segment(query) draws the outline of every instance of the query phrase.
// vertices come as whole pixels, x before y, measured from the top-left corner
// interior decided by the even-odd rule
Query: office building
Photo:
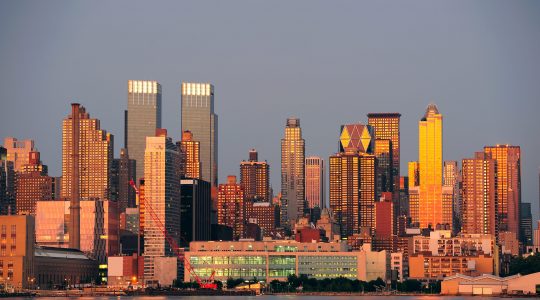
[[[255,149],[251,149],[249,153],[249,161],[242,161],[240,165],[240,184],[244,191],[245,200],[248,202],[270,202],[270,183],[269,185],[270,169],[269,164],[265,161],[258,161],[258,154]]]
[[[329,171],[330,205],[335,217],[341,228],[341,238],[345,239],[364,230],[373,231],[375,227],[375,217],[374,210],[375,206],[376,180],[375,176],[376,160],[373,150],[374,146],[373,133],[371,126],[359,124],[350,124],[341,126],[340,145],[340,152],[329,157]]]
[[[409,210],[409,181],[408,176],[400,176],[400,207],[398,218],[401,216],[408,216],[410,215]]]
[[[130,159],[127,149],[123,148],[120,151],[120,158],[115,160],[118,165],[118,199],[119,211],[120,213],[125,212],[126,208],[132,208],[136,207],[136,197],[134,189],[130,185],[129,183],[131,180],[136,181],[136,162],[134,159]]]
[[[136,178],[140,178],[144,176],[144,158],[147,136],[154,136],[156,129],[161,128],[162,110],[162,95],[161,86],[157,81],[135,80],[128,80],[128,101],[127,110],[125,113],[126,120],[125,121],[125,143],[124,148],[128,148],[130,158],[136,160],[136,169],[135,174]]]
[[[303,215],[306,206],[305,201],[305,141],[302,137],[302,133],[300,125],[300,120],[297,118],[288,118],[285,129],[285,136],[281,141],[281,226],[285,226],[292,227],[296,220]]]
[[[413,204],[418,206],[410,209],[419,215],[412,216],[414,222],[418,222],[421,229],[422,228],[434,227],[439,224],[452,224],[452,218],[451,211],[443,210],[442,175],[443,166],[442,165],[443,146],[442,129],[442,116],[439,112],[435,104],[430,104],[427,108],[425,114],[419,122],[419,159],[418,163],[419,175],[418,202]],[[414,165],[409,164],[409,181],[414,180]],[[411,181],[409,184],[409,190],[411,190]]]
[[[208,83],[193,83],[183,82],[181,87],[182,117],[182,132],[189,130],[192,134],[194,140],[200,142],[200,156],[202,180],[209,182],[212,187],[216,187],[218,183],[218,116],[214,111],[214,86]]]
[[[15,179],[16,173],[13,162],[5,159],[1,159],[0,162],[0,215],[15,214],[16,210],[15,183],[16,183]]]
[[[521,151],[519,146],[503,145],[497,145],[495,146],[485,146],[484,151],[488,157],[496,161],[497,166],[496,179],[496,186],[497,190],[496,194],[497,202],[496,209],[499,233],[507,231],[515,234],[516,239],[520,240],[519,231],[519,223],[520,217],[519,212],[521,200]]]
[[[246,209],[246,213],[247,223],[257,224],[261,228],[263,236],[268,237],[276,237],[276,229],[279,225],[279,206],[275,205],[270,202],[249,202],[249,201],[245,203]]]
[[[220,184],[218,187],[218,211],[217,209],[218,224],[227,226],[233,228],[233,238],[237,240],[244,237],[245,224],[247,220],[245,217],[244,191],[241,185],[237,183],[236,176],[227,176],[227,184]]]
[[[392,197],[392,192],[383,192],[379,201],[375,201],[375,229],[373,241],[373,249],[378,250],[386,250],[392,252],[396,252],[397,238],[395,231],[396,226],[394,223],[395,219],[393,215],[394,211]]]
[[[324,161],[322,158],[315,156],[310,156],[305,159],[305,195],[307,204],[310,209],[312,209],[315,207],[324,208],[326,207],[325,192],[325,168]]]
[[[182,140],[176,143],[179,149],[181,157],[181,165],[180,169],[182,178],[186,178],[201,179],[201,171],[200,148],[200,142],[193,140],[193,134],[189,131],[184,131],[182,134]]]
[[[146,281],[152,281],[156,275],[155,270],[155,257],[175,256],[173,245],[170,245],[165,236],[164,231],[178,244],[180,236],[181,199],[180,178],[180,155],[177,147],[167,135],[167,130],[157,128],[155,136],[146,137],[145,161],[144,166],[144,196],[145,200],[144,215],[144,276]]]
[[[43,167],[39,158],[39,152],[29,152],[29,163],[21,167],[21,170],[17,176],[16,181],[16,208],[17,214],[30,214],[35,216],[36,210],[36,202],[38,201],[51,200],[53,193],[52,189],[53,185],[52,181],[52,177],[47,176],[47,172],[46,167]]]
[[[207,241],[211,239],[211,188],[209,183],[205,181],[196,178],[190,179],[184,178],[186,179],[181,179],[181,214],[180,218],[181,224],[181,247],[188,247],[191,241]]]
[[[251,278],[268,283],[274,280],[286,281],[289,275],[305,275],[309,278],[319,279],[344,277],[353,280],[371,281],[380,278],[385,279],[390,266],[390,260],[389,253],[385,251],[373,252],[369,244],[365,245],[361,251],[349,251],[346,242],[326,243],[303,243],[291,240],[274,241],[206,242],[191,242],[189,251],[185,253],[186,259],[190,261],[191,270],[185,266],[184,281],[194,281],[192,271],[202,278],[208,278],[215,270],[215,279],[225,281],[229,278]]]
[[[394,178],[393,174],[392,157],[392,148],[391,141],[382,139],[376,139],[375,144],[375,148],[374,153],[377,159],[376,178],[377,176],[377,194],[376,196],[380,198],[383,192],[393,192],[393,182]]]
[[[469,234],[491,234],[495,239],[497,231],[497,217],[495,213],[496,197],[496,162],[486,156],[483,152],[475,153],[475,158],[463,159],[462,164],[462,180],[463,184],[462,197],[463,203],[461,232]]]
[[[29,164],[29,153],[37,151],[34,145],[34,141],[30,139],[23,140],[19,140],[13,137],[6,137],[4,140],[4,147],[7,151],[6,160],[13,162],[15,172],[21,171],[22,166]]]

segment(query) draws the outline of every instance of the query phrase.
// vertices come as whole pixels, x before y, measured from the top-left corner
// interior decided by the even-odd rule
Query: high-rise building
[[[262,235],[266,237],[275,236],[278,225],[279,217],[279,206],[275,205],[270,202],[245,202],[246,209],[246,213],[247,223],[252,223],[258,225],[262,231]]]
[[[376,180],[375,176],[376,160],[373,154],[374,146],[373,131],[370,125],[355,124],[341,125],[340,146],[340,152],[329,157],[330,199],[330,205],[335,217],[341,228],[341,238],[345,239],[364,230],[373,231],[375,227],[375,216],[374,212],[376,187]]]
[[[243,237],[244,233],[246,220],[245,216],[244,191],[241,185],[237,183],[236,176],[228,176],[226,184],[220,184],[218,188],[218,211],[217,209],[218,224],[227,226],[232,228],[233,232],[233,238],[237,240]]]
[[[400,216],[409,216],[409,183],[408,176],[400,176],[400,209],[398,219],[399,217]]]
[[[134,80],[128,80],[128,109],[125,113],[126,134],[125,145],[129,151],[130,158],[136,160],[136,169],[135,176],[139,178],[144,176],[144,159],[147,136],[154,136],[156,129],[161,128],[162,106],[162,96],[161,85],[156,81]]]
[[[475,158],[463,159],[462,164],[463,197],[462,222],[461,232],[465,234],[491,234],[495,239],[497,231],[497,226],[495,210],[496,200],[496,179],[495,175],[496,169],[496,162],[485,156],[483,152],[475,153]]]
[[[121,213],[125,212],[126,208],[132,208],[136,207],[135,191],[130,185],[131,180],[135,181],[136,161],[129,158],[128,150],[123,147],[120,151],[120,158],[113,160],[111,171],[111,194],[111,200],[117,201],[119,206],[119,212]]]
[[[281,141],[281,226],[287,226],[291,227],[295,224],[297,219],[303,215],[306,206],[305,201],[305,141],[302,137],[302,133],[300,125],[300,120],[297,118],[288,118],[286,123],[285,132],[285,136]]]
[[[427,108],[425,114],[419,122],[419,159],[418,163],[419,171],[419,191],[417,208],[411,209],[418,212],[418,217],[412,222],[418,222],[421,229],[422,228],[434,227],[439,224],[452,224],[452,219],[451,210],[449,216],[447,210],[443,210],[442,167],[443,146],[442,129],[442,116],[439,112],[435,104],[430,104]],[[411,190],[411,183],[408,188]],[[411,174],[409,174],[411,181]]]
[[[110,195],[110,170],[113,158],[113,136],[100,128],[100,120],[91,118],[84,107],[77,103],[72,103],[72,113],[63,120],[62,149],[62,183],[61,198],[71,198],[69,230],[71,248],[80,249],[80,200],[108,200]]]
[[[180,164],[180,155],[177,147],[167,135],[166,129],[157,129],[155,136],[146,137],[146,144],[144,170],[144,196],[145,200],[144,235],[144,272],[145,280],[152,280],[156,274],[154,272],[155,269],[154,258],[159,257],[174,256],[173,246],[168,243],[164,233],[164,229],[173,240],[179,245],[180,232],[181,204],[180,172],[179,168]]]
[[[533,236],[531,203],[521,203],[520,216],[520,226],[521,234],[520,232],[521,242],[524,249],[527,246],[533,246]]]
[[[419,165],[420,164],[416,161],[410,161],[412,162],[408,162],[408,186],[411,187],[418,187],[420,184]]]
[[[322,158],[315,156],[310,156],[305,159],[305,195],[307,204],[310,209],[317,207],[321,208],[321,209],[326,207],[325,194],[325,170],[324,161]]]
[[[4,147],[7,151],[7,161],[11,161],[14,165],[14,169],[16,172],[20,171],[21,167],[25,165],[29,164],[29,156],[30,152],[37,151],[34,146],[34,141],[30,139],[22,140],[18,140],[13,137],[6,137],[4,140]]]
[[[376,178],[377,176],[377,197],[380,198],[383,192],[393,192],[393,182],[394,178],[393,174],[392,155],[392,146],[390,140],[380,139],[376,139],[375,145],[375,149],[374,153],[377,159]]]
[[[35,216],[36,208],[36,201],[51,200],[53,195],[52,186],[53,188],[52,177],[47,176],[47,168],[42,165],[39,156],[39,152],[29,152],[29,163],[21,167],[21,170],[17,176],[16,181],[16,208],[17,214],[30,214]]]
[[[186,178],[201,179],[201,172],[200,149],[200,142],[193,140],[193,134],[189,131],[184,131],[182,134],[182,140],[176,143],[180,151],[181,159],[181,174],[182,178]]]
[[[496,209],[499,233],[508,231],[514,233],[517,240],[519,240],[519,224],[520,216],[519,212],[521,200],[521,152],[519,146],[503,145],[498,145],[494,146],[485,146],[484,151],[488,157],[494,159],[497,164],[496,178],[497,184],[497,202]]]
[[[393,169],[392,173],[393,179],[393,186],[391,191],[399,191],[400,163],[400,120],[401,114],[397,113],[368,113],[368,125],[371,125],[374,129],[375,138],[378,139],[389,140],[392,148],[392,165]]]
[[[258,155],[256,149],[251,149],[249,153],[249,161],[242,161],[240,165],[240,185],[243,187],[244,191],[245,200],[251,202],[269,202],[270,200],[269,168],[270,170],[269,164],[265,161],[258,161]]]
[[[183,82],[181,87],[182,107],[182,132],[188,130],[193,134],[193,139],[200,142],[200,155],[202,179],[211,183],[213,187],[217,187],[218,181],[218,115],[214,113],[214,86],[208,83],[191,83]]]
[[[462,220],[462,193],[461,189],[462,181],[461,175],[457,161],[444,161],[443,166],[443,187],[448,188],[452,188],[452,194],[453,192],[452,200],[453,220],[454,228],[454,232],[459,232],[461,228]]]
[[[180,219],[181,223],[181,235],[182,239],[180,245],[188,248],[191,241],[207,241],[211,239],[211,188],[209,183],[200,179],[190,178],[188,179],[181,179],[181,215]]]

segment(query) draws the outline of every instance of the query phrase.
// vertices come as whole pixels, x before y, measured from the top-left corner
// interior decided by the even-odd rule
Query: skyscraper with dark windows
[[[218,183],[218,116],[214,111],[214,85],[207,83],[195,83],[183,82],[181,86],[182,126],[182,132],[190,131],[194,140],[200,142],[200,156],[202,180],[210,182],[211,186],[217,187]]]
[[[154,136],[156,128],[161,128],[162,110],[162,97],[161,86],[157,81],[137,80],[128,80],[128,108],[125,114],[126,134],[124,147],[128,149],[130,158],[136,160],[136,169],[135,176],[139,178],[144,177],[144,155],[146,144],[146,136]]]
[[[305,200],[305,141],[302,137],[302,133],[300,125],[300,120],[297,118],[288,118],[286,124],[284,137],[281,141],[281,226],[293,225],[296,222],[297,218],[302,216],[306,207]]]

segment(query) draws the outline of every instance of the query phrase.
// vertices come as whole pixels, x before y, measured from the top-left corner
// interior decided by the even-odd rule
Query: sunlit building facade
[[[307,204],[309,208],[319,207],[321,209],[326,207],[325,194],[325,168],[324,161],[322,158],[315,156],[310,156],[305,159],[305,195]]]
[[[36,205],[36,201],[51,200],[53,195],[52,186],[53,188],[52,177],[47,176],[47,168],[41,164],[39,152],[29,152],[29,163],[21,167],[21,170],[16,177],[15,193],[16,197],[16,208],[17,214],[28,214],[35,215]]]
[[[496,204],[497,200],[496,187],[496,162],[492,159],[488,158],[483,152],[477,152],[474,158],[462,159],[462,180],[463,184],[462,197],[463,203],[461,232],[468,234],[490,234],[494,239],[498,231],[497,225]]]
[[[461,190],[462,182],[462,178],[458,163],[457,161],[444,161],[443,166],[443,189],[452,188],[452,204],[454,231],[458,233],[461,229],[462,219],[462,188]]]
[[[340,139],[340,148],[341,152],[329,157],[329,172],[330,206],[336,220],[340,225],[341,238],[346,239],[354,234],[360,233],[362,228],[372,231],[375,229],[375,215],[376,179],[375,175],[376,165],[376,158],[373,154],[374,142],[372,137],[373,131],[369,125],[356,124],[342,125]]]
[[[14,166],[14,170],[17,172],[21,170],[22,166],[29,164],[29,156],[30,152],[37,151],[34,145],[34,141],[30,139],[23,140],[19,140],[13,137],[6,137],[4,140],[4,147],[7,151],[7,161],[13,162]]]
[[[496,209],[499,233],[507,231],[515,234],[516,239],[520,240],[519,231],[519,225],[520,215],[519,211],[521,200],[521,151],[519,146],[505,145],[498,145],[494,146],[487,146],[483,148],[488,157],[496,161],[497,165],[496,178],[496,183],[497,193],[496,191],[497,203]]]
[[[189,131],[184,131],[182,134],[182,140],[176,143],[179,149],[181,157],[180,161],[181,163],[180,170],[182,178],[201,179],[201,172],[200,149],[200,142],[193,140],[193,134]]]
[[[183,82],[181,86],[182,108],[181,112],[182,132],[188,130],[192,133],[194,141],[199,141],[200,145],[201,176],[203,180],[210,182],[213,187],[218,186],[218,116],[214,111],[214,85],[207,83],[195,83]]]
[[[124,147],[127,147],[131,159],[136,160],[136,170],[135,174],[136,178],[140,178],[144,176],[144,159],[147,136],[154,136],[156,128],[161,128],[162,110],[162,95],[161,86],[157,81],[139,80],[128,80],[128,101],[125,124],[125,131],[126,139]]]
[[[288,118],[285,129],[285,136],[281,141],[281,226],[291,226],[295,223],[297,219],[303,215],[306,204],[305,203],[305,141],[302,137],[302,133],[300,125],[300,120],[297,118]]]
[[[217,209],[218,224],[227,226],[232,228],[233,234],[233,238],[237,240],[238,239],[243,238],[244,234],[246,220],[246,208],[244,202],[244,191],[241,185],[237,183],[236,176],[227,176],[227,184],[220,184],[218,187],[218,211]]]
[[[146,137],[145,162],[144,165],[144,198],[145,202],[144,213],[144,272],[145,280],[153,280],[156,275],[154,271],[155,269],[154,258],[158,257],[175,256],[173,246],[168,243],[163,231],[166,230],[169,236],[179,245],[180,239],[181,193],[180,178],[180,155],[177,147],[167,135],[166,129],[157,129],[155,135]]]
[[[249,160],[240,162],[240,184],[243,188],[246,201],[255,202],[270,202],[270,165],[265,161],[258,161],[258,152],[253,148],[249,153]]]
[[[32,283],[35,275],[34,268],[34,217],[27,215],[13,215],[9,216],[0,216],[0,283],[7,289],[13,289],[18,290],[29,287]]]
[[[452,220],[452,215],[446,216],[449,212],[443,209],[443,197],[442,186],[443,180],[442,175],[443,165],[443,158],[442,116],[434,104],[429,104],[423,117],[419,122],[419,184],[418,219],[413,221],[417,221],[421,228],[434,227],[439,224],[445,224]]]
[[[90,117],[90,115],[83,106],[79,106],[79,138],[78,145],[79,175],[78,180],[80,200],[97,199],[105,200],[109,199],[110,183],[110,170],[113,158],[113,135],[100,128],[100,120]],[[62,171],[61,198],[70,198],[72,194],[73,158],[72,117],[71,114],[63,120],[62,145]]]

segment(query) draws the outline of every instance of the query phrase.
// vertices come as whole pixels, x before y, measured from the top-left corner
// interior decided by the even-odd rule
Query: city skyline
[[[533,78],[538,78],[538,62],[531,53],[539,53],[540,41],[529,34],[519,35],[515,33],[538,28],[538,21],[525,11],[539,12],[538,4],[512,6],[507,3],[495,2],[493,11],[483,13],[475,4],[465,4],[471,11],[464,15],[463,26],[450,19],[466,9],[446,4],[427,4],[428,8],[436,9],[432,16],[417,11],[414,7],[396,4],[405,10],[400,14],[386,8],[380,13],[398,19],[373,33],[360,25],[375,22],[374,17],[364,16],[365,20],[339,21],[337,25],[327,30],[318,25],[312,30],[293,22],[294,13],[270,10],[284,19],[284,24],[265,34],[270,41],[261,44],[265,47],[277,42],[288,42],[298,32],[310,33],[291,43],[287,49],[272,47],[258,55],[261,46],[254,46],[257,51],[236,53],[255,34],[251,30],[237,27],[241,24],[235,21],[210,36],[221,44],[226,42],[217,36],[225,30],[234,28],[240,31],[239,44],[219,47],[223,53],[206,50],[197,55],[191,47],[172,56],[178,46],[169,41],[164,42],[164,57],[153,66],[146,62],[124,68],[133,55],[147,55],[158,50],[146,46],[123,59],[115,49],[110,57],[101,48],[89,61],[97,60],[97,66],[83,72],[66,65],[53,65],[66,52],[54,53],[68,44],[72,53],[90,54],[74,45],[78,40],[72,29],[67,29],[65,39],[47,47],[34,45],[43,55],[29,58],[14,51],[20,47],[33,45],[36,36],[24,34],[44,30],[48,32],[70,19],[67,14],[54,23],[50,18],[53,12],[46,10],[37,20],[44,24],[40,29],[1,25],[0,36],[22,35],[0,57],[0,63],[6,66],[0,80],[0,99],[4,108],[0,112],[0,138],[11,136],[21,139],[33,139],[44,164],[48,165],[50,176],[59,176],[61,168],[61,120],[69,111],[69,102],[80,102],[101,122],[104,129],[116,136],[115,158],[123,141],[123,112],[127,107],[126,81],[132,79],[158,80],[163,86],[163,127],[168,129],[174,140],[180,140],[180,82],[185,81],[211,82],[215,87],[216,113],[220,115],[219,150],[219,183],[223,182],[228,174],[238,174],[238,164],[249,149],[256,148],[272,167],[271,178],[273,191],[279,191],[279,145],[284,119],[293,116],[301,118],[307,154],[326,158],[336,151],[335,137],[340,124],[367,121],[365,114],[372,112],[401,112],[401,175],[406,175],[407,163],[417,158],[416,122],[429,102],[434,102],[445,115],[443,159],[460,161],[486,145],[507,144],[520,145],[523,153],[522,169],[522,202],[532,202],[534,217],[538,220],[538,174],[540,141],[530,135],[540,124],[534,113],[539,111],[538,90]],[[314,45],[319,37],[331,43],[343,42],[342,38],[323,35],[340,30],[374,43],[375,51],[363,43],[348,41],[342,50],[323,45],[321,50],[310,50],[302,44]],[[448,29],[438,27],[411,33],[411,39],[430,40],[417,45],[399,38],[401,31],[395,24],[417,15],[417,21],[407,21],[403,27],[412,31],[439,18],[443,24],[449,24]],[[10,4],[2,4],[7,7],[0,12],[3,25],[35,16],[21,7],[9,16]],[[85,31],[95,43],[108,26],[87,27],[89,20],[83,18],[73,26]],[[157,22],[156,28],[169,28],[170,37],[185,32],[171,23],[170,14],[164,11],[165,19]],[[100,11],[79,3],[66,9],[78,17],[87,9],[90,16]],[[519,22],[506,22],[504,26],[497,24],[500,17],[509,18],[512,13],[523,14]],[[368,12],[381,8],[376,4],[346,6],[357,13],[363,7]],[[120,4],[102,17],[109,22],[119,11]],[[330,9],[332,20],[338,15],[348,14],[345,8]],[[79,55],[71,54],[66,59],[88,66]],[[257,24],[270,31],[270,18],[262,18]],[[399,46],[403,55],[378,50]],[[340,87],[358,87],[354,97]],[[204,4],[187,4],[192,9],[209,8]],[[345,46],[359,52],[359,58],[354,59]],[[388,33],[388,40],[381,41],[375,33]],[[303,16],[302,20],[309,24],[319,18]],[[321,6],[314,5],[315,16],[321,16]],[[206,33],[213,27],[197,22]],[[53,80],[46,80],[43,72],[51,72]],[[123,28],[106,23],[115,29],[114,33],[122,32]],[[32,85],[36,89],[23,89],[22,82]],[[210,10],[211,15],[222,21],[216,10]],[[238,6],[222,7],[228,13]],[[189,35],[185,38],[196,42],[197,36]],[[268,56],[269,62],[262,62],[263,55]],[[424,61],[413,72],[412,66]],[[484,37],[483,41],[473,41],[478,36]],[[250,115],[241,115],[239,107]],[[207,47],[210,43],[203,39],[202,44]],[[126,38],[131,41],[135,37],[130,34]],[[176,17],[174,22],[185,22]],[[13,125],[20,122],[28,126]],[[61,79],[63,88],[58,90]],[[29,63],[20,63],[27,58]]]

